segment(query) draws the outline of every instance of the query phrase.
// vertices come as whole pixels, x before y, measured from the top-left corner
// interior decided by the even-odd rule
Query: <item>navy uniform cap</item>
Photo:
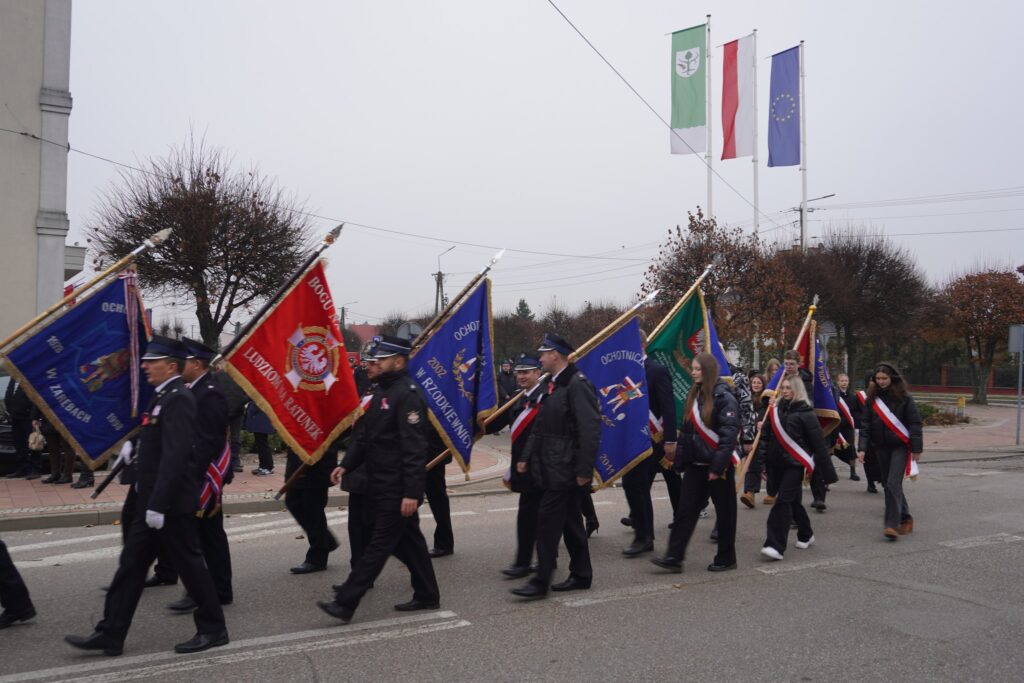
[[[373,357],[377,359],[385,358],[397,355],[407,356],[412,352],[410,341],[397,336],[385,335],[381,335],[378,341],[375,339],[376,343],[373,352]]]
[[[182,342],[171,338],[158,335],[153,335],[141,360],[157,360],[167,358],[176,358],[183,359],[188,356],[188,350]]]
[[[538,352],[553,351],[559,352],[563,355],[568,356],[576,349],[563,338],[553,333],[545,333],[541,346],[538,348]]]
[[[523,371],[537,370],[541,369],[540,361],[535,357],[522,354],[515,365],[514,369],[516,372]]]
[[[378,337],[374,337],[365,347],[361,354],[361,359],[367,361],[372,362],[376,360],[374,356],[379,339]]]
[[[187,338],[181,340],[187,351],[186,359],[197,359],[209,363],[217,356],[217,352],[200,342]]]

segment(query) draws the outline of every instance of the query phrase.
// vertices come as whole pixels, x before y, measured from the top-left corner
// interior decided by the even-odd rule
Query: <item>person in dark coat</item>
[[[505,403],[518,392],[517,378],[513,371],[513,362],[508,359],[501,362],[500,368],[496,378],[498,387],[500,403]]]
[[[548,333],[538,350],[543,369],[551,375],[531,431],[523,460],[517,463],[517,472],[531,472],[533,484],[542,492],[539,505],[537,535],[538,572],[528,583],[511,591],[515,595],[530,599],[546,597],[549,590],[562,591],[590,589],[593,575],[586,530],[583,523],[582,501],[590,492],[600,437],[600,409],[595,387],[568,358],[575,350],[563,337]],[[560,536],[564,538],[570,558],[568,579],[551,585]]]
[[[325,509],[327,504],[332,472],[336,469],[338,462],[338,449],[340,444],[336,443],[327,448],[318,462],[304,469],[297,480],[292,483],[285,495],[285,506],[303,530],[308,544],[304,561],[289,570],[294,574],[305,574],[326,570],[329,554],[338,548],[338,541],[328,528]],[[289,481],[303,463],[291,448],[286,448],[285,481]]]
[[[0,608],[4,609],[0,615],[0,629],[5,629],[19,622],[27,622],[37,615],[28,590],[10,555],[6,545],[0,539]]]
[[[426,472],[425,487],[425,496],[435,522],[434,540],[428,554],[434,559],[454,554],[454,537],[451,519],[450,501],[447,490],[446,475],[446,466],[453,461],[453,455],[449,452],[447,456]],[[448,449],[437,430],[429,421],[426,428],[428,445],[428,463]]]
[[[674,454],[676,446],[676,409],[671,377],[667,369],[649,357],[645,357],[644,364],[650,411],[657,423],[652,428],[652,452],[648,457],[623,476],[623,488],[630,510],[629,520],[634,532],[633,543],[621,552],[627,557],[635,557],[654,549],[654,510],[651,495],[651,486],[659,471],[664,471],[661,464],[667,450]]]
[[[756,494],[760,492],[762,476],[765,466],[762,449],[758,448],[753,454],[744,477],[743,493],[739,501],[749,508],[754,508],[756,503]],[[766,380],[763,375],[754,373],[749,379],[752,393],[752,401],[756,414],[756,424],[760,425],[764,419],[769,401],[768,397],[763,395],[766,384]]]
[[[186,589],[198,605],[193,615],[197,633],[193,638],[175,646],[176,653],[192,653],[227,644],[229,640],[222,609],[212,580],[203,560],[195,528],[199,494],[193,447],[196,416],[195,398],[186,388],[180,376],[187,351],[180,341],[154,335],[142,359],[147,381],[157,389],[144,414],[136,451],[137,471],[135,511],[112,583],[106,597],[103,618],[90,636],[65,635],[65,642],[81,650],[102,650],[106,655],[119,655],[141,595],[148,567],[162,550],[179,573]]]
[[[274,470],[273,452],[269,442],[270,435],[276,432],[271,421],[254,402],[250,402],[246,408],[244,425],[244,429],[253,434],[258,458],[258,465],[251,473],[257,476],[268,476],[273,474]]]
[[[772,489],[778,491],[767,521],[767,536],[761,551],[762,555],[774,560],[782,560],[786,549],[791,520],[797,523],[797,549],[807,549],[815,540],[808,515],[801,502],[804,473],[809,463],[812,469],[829,458],[828,448],[817,416],[807,400],[805,385],[795,374],[781,379],[779,389],[781,400],[770,410],[778,412],[778,421],[785,433],[778,435],[774,422],[770,419],[764,426],[759,447],[762,451]],[[791,448],[799,454],[794,455]]]
[[[38,427],[45,439],[50,461],[50,475],[40,481],[44,484],[71,484],[72,488],[80,489],[94,487],[94,472],[83,463],[81,469],[78,481],[73,483],[73,474],[77,456],[71,446],[64,437],[42,413],[37,407],[33,405],[32,412],[32,421],[33,427]]]
[[[336,587],[334,600],[316,603],[322,610],[346,624],[350,622],[359,604],[382,570],[389,556],[393,555],[408,567],[414,592],[412,600],[395,605],[397,612],[440,608],[440,594],[427,546],[420,527],[417,509],[423,500],[427,459],[427,408],[422,394],[408,373],[409,340],[383,335],[373,351],[380,370],[377,380],[379,388],[356,425],[366,433],[354,447],[350,446],[341,464],[331,475],[335,484],[349,472],[364,468],[368,472],[373,503],[373,528],[369,542],[344,583]]]
[[[676,572],[682,571],[686,548],[695,529],[701,510],[711,501],[715,509],[718,528],[718,552],[707,570],[716,572],[736,569],[735,539],[736,525],[735,463],[733,455],[739,444],[741,421],[738,403],[732,391],[724,381],[720,380],[718,363],[712,354],[702,352],[695,357],[691,366],[693,383],[688,394],[678,438],[674,466],[683,472],[680,506],[676,514],[665,555],[651,560],[657,566]]]
[[[882,477],[874,448],[868,443],[861,463],[864,471],[867,482],[866,492],[877,495],[878,491],[876,484],[882,484]],[[855,427],[855,435],[859,435],[867,398],[868,392],[874,384],[874,371],[869,371],[866,375],[864,382],[864,389],[856,391],[850,405],[853,414]]]
[[[41,452],[28,449],[28,441],[32,428],[32,417],[33,405],[21,383],[16,378],[11,377],[6,388],[4,401],[5,407],[11,426],[11,433],[16,454],[17,460],[15,471],[7,475],[7,479],[24,478],[30,480],[39,478],[41,474]]]
[[[359,558],[364,552],[370,541],[373,529],[373,509],[370,480],[367,468],[363,467],[347,473],[340,480],[340,489],[348,493],[348,513],[347,526],[350,550],[350,569],[354,569]],[[377,380],[380,371],[377,362],[372,356],[374,346],[370,346],[366,351],[365,369],[368,382],[365,392],[361,395],[360,406],[364,413],[373,401],[376,394],[380,389]],[[345,451],[360,448],[367,434],[365,429],[366,423],[361,427],[358,419],[343,442]]]
[[[850,382],[849,375],[845,373],[838,373],[836,377],[834,392],[841,419],[840,425],[830,436],[830,444],[836,457],[850,467],[850,481],[860,481],[861,479],[856,470],[856,426],[854,408],[855,399],[850,391]]]
[[[243,470],[240,459],[241,443],[241,431],[246,412],[246,408],[249,398],[233,378],[226,372],[221,369],[214,373],[228,406],[229,433],[229,442],[231,450],[231,472],[239,472]]]
[[[893,363],[882,362],[875,367],[874,384],[868,391],[865,409],[862,413],[858,458],[863,462],[868,446],[873,447],[879,463],[885,495],[885,519],[884,536],[892,541],[913,531],[914,524],[903,488],[904,479],[910,468],[909,459],[918,460],[923,450],[922,420],[913,398],[907,391],[905,381]]]

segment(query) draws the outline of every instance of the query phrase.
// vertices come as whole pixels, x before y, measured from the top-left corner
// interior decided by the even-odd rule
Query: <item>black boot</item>
[[[850,467],[850,480],[855,481],[859,481],[862,479],[857,474],[855,465],[851,464]]]

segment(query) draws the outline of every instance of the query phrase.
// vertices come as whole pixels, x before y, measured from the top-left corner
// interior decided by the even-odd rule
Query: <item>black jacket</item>
[[[870,446],[877,448],[890,448],[904,445],[903,441],[885,424],[875,411],[872,404],[876,400],[882,400],[885,404],[907,429],[910,435],[910,452],[915,453],[923,452],[922,420],[913,398],[908,394],[901,400],[894,400],[890,391],[879,389],[875,399],[869,396],[866,404],[860,415],[860,437],[858,450],[863,452]]]
[[[511,471],[509,484],[512,491],[522,493],[533,489],[532,474],[528,471],[524,473],[517,472],[517,464],[525,459],[526,448],[539,412],[530,419],[523,415],[525,411],[530,410],[542,400],[547,389],[547,381],[541,383],[530,392],[524,394],[513,408],[505,413],[511,416],[510,428],[515,426],[515,422],[520,416],[524,417],[517,431],[511,432]]]
[[[592,478],[599,446],[601,417],[596,391],[593,385],[571,362],[547,387],[540,404],[540,410],[534,421],[524,456],[534,484],[542,490],[563,490],[577,486],[576,478]]]
[[[354,471],[347,471],[343,476],[340,483],[341,490],[354,494],[368,495],[371,491],[368,468],[359,468]],[[361,416],[347,431],[342,434],[338,441],[345,443],[344,448],[346,452],[352,448],[356,441],[362,437],[362,433],[365,428],[360,426]],[[369,396],[372,404],[374,394],[380,390],[379,386],[375,381],[370,384],[362,395],[361,402]]]
[[[7,414],[11,420],[30,420],[33,409],[33,404],[24,389],[21,383],[17,381],[12,377],[9,381],[6,389],[4,401]]]
[[[515,376],[512,372],[506,373],[499,371],[496,376],[499,393],[499,401],[503,403],[510,399],[519,391]]]
[[[230,420],[238,419],[244,416],[249,398],[233,378],[226,372],[216,372],[211,374],[226,401],[228,418]]]
[[[661,420],[663,427],[663,440],[655,444],[652,456],[660,459],[664,454],[664,442],[675,442],[677,437],[676,430],[677,421],[676,408],[672,387],[671,377],[667,369],[649,357],[644,360],[644,365],[647,382],[650,411]]]
[[[699,435],[693,420],[684,415],[677,443],[675,469],[681,470],[690,465],[707,465],[714,474],[721,475],[732,465],[732,453],[736,449],[741,428],[738,403],[730,388],[720,379],[713,390],[714,405],[711,423],[706,426],[718,434],[719,440],[717,448],[712,449]],[[699,411],[703,405],[703,395],[698,391],[696,403]]]
[[[208,372],[194,382],[190,388],[195,400],[196,409],[195,438],[193,448],[193,456],[197,469],[197,478],[201,482],[205,476],[209,465],[223,453],[227,444],[229,415],[228,403],[220,385],[220,377]],[[226,478],[230,480],[233,473],[229,467]]]
[[[372,494],[379,500],[409,498],[422,500],[425,482],[425,467],[429,458],[426,430],[430,428],[426,405],[422,395],[405,369],[399,372],[382,374],[377,379],[379,388],[365,412],[357,423],[358,429],[351,440],[342,464],[346,471],[353,471],[365,465],[369,476]]]
[[[828,461],[829,455],[823,432],[813,408],[804,401],[794,402],[783,400],[776,405],[780,420],[786,432],[790,436],[814,459],[815,467]],[[760,455],[770,465],[786,467],[803,467],[803,464],[790,455],[783,447],[776,436],[773,425],[770,420],[763,430],[759,448]]]
[[[326,489],[330,487],[330,476],[332,472],[338,465],[338,444],[336,442],[330,445],[315,464],[306,468],[297,480],[292,484],[291,489],[296,490],[305,490]],[[286,448],[286,457],[285,478],[286,482],[302,464],[301,460],[290,448]]]
[[[198,508],[199,481],[196,475],[198,469],[193,450],[196,416],[195,398],[179,377],[169,382],[154,396],[145,416],[138,441],[136,472],[139,502],[137,509],[142,512],[149,510],[169,515],[194,514]]]

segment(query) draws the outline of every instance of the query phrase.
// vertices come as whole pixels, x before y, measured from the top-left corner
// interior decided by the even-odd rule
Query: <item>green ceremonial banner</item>
[[[702,25],[672,33],[671,66],[672,70],[671,153],[676,154],[702,153],[706,151],[707,101],[707,24]]]
[[[694,292],[647,342],[646,352],[648,356],[668,369],[672,380],[677,416],[682,417],[686,398],[692,384],[690,366],[692,359],[706,348],[705,331],[705,314],[700,295]]]

